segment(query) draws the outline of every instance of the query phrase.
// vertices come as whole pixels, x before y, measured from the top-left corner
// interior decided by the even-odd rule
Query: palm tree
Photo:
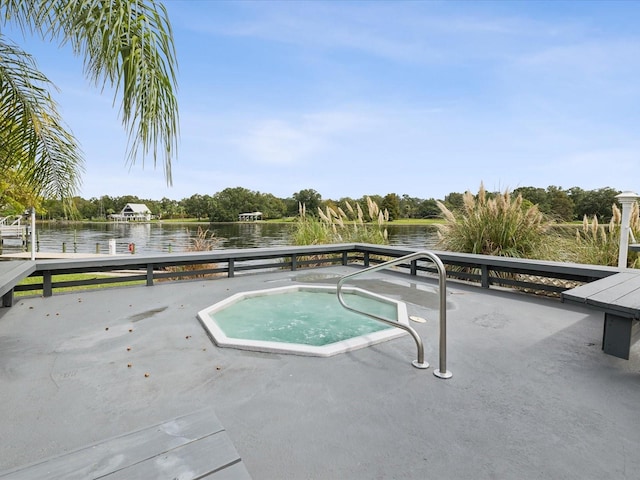
[[[151,154],[154,166],[161,157],[167,184],[172,184],[171,161],[176,151],[178,131],[178,110],[174,91],[176,87],[176,62],[172,33],[165,7],[154,0],[0,0],[0,13],[4,21],[16,23],[23,32],[40,36],[44,39],[70,45],[76,55],[83,58],[85,75],[99,88],[115,87],[115,97],[121,99],[121,118],[129,137],[127,158],[131,165],[140,157],[143,161]],[[42,197],[72,198],[79,185],[84,163],[82,152],[72,134],[61,118],[57,106],[50,93],[55,87],[37,68],[33,58],[0,32],[0,172],[0,176],[13,181],[13,194],[0,189],[0,206],[3,201]]]

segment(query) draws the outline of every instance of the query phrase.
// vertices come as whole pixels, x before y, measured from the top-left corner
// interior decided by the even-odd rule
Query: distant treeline
[[[169,219],[192,218],[214,222],[224,222],[237,221],[239,214],[257,211],[262,212],[264,219],[276,219],[297,216],[300,203],[305,205],[307,214],[315,215],[318,207],[345,208],[346,202],[366,208],[366,197],[358,198],[323,199],[320,193],[312,189],[305,189],[295,193],[290,198],[279,198],[271,194],[254,191],[241,187],[225,189],[213,195],[196,194],[181,200],[165,198],[158,200],[128,196],[112,197],[107,195],[87,200],[77,196],[73,200],[73,208],[69,210],[62,201],[49,200],[44,203],[44,211],[38,212],[40,219],[93,220],[105,220],[111,214],[120,212],[127,203],[145,203],[156,219]],[[534,187],[520,187],[512,191],[512,195],[521,194],[526,203],[536,204],[543,213],[558,221],[581,220],[584,215],[591,217],[595,215],[602,221],[609,221],[612,213],[611,208],[619,191],[609,187],[592,190],[584,190],[578,187],[567,189],[550,185],[547,189]],[[390,220],[405,218],[435,218],[441,216],[435,198],[426,199],[390,193],[385,195],[369,195],[381,208],[388,210]],[[463,201],[463,193],[454,192],[439,200],[452,210],[460,209]]]

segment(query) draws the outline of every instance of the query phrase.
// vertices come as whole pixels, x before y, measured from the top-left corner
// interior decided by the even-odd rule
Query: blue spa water
[[[321,346],[385,329],[392,328],[382,323],[348,310],[341,306],[334,292],[293,291],[284,293],[249,297],[210,315],[228,337],[255,340],[302,344]],[[343,298],[348,306],[392,320],[397,320],[397,306],[389,303],[355,294],[344,294]]]

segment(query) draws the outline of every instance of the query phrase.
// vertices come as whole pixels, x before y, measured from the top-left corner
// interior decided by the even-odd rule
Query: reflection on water
[[[189,238],[197,235],[198,225],[191,224],[159,223],[92,223],[64,224],[56,221],[55,223],[38,224],[36,228],[39,251],[46,252],[63,252],[63,243],[67,252],[94,253],[99,249],[100,253],[108,253],[109,240],[116,239],[116,253],[125,254],[129,252],[129,244],[134,243],[136,253],[145,254],[176,252],[185,252],[190,242]],[[292,224],[277,223],[244,222],[238,223],[199,225],[220,240],[218,248],[224,249],[239,248],[250,248],[288,245]],[[389,225],[388,230],[390,244],[415,248],[433,248],[437,240],[434,226]],[[14,253],[22,250],[21,240],[4,238],[3,253]]]

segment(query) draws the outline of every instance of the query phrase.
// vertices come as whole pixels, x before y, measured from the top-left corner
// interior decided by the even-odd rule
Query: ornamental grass
[[[606,225],[600,225],[596,215],[590,221],[585,214],[582,227],[576,231],[576,242],[574,246],[574,262],[591,264],[614,266],[618,265],[620,235],[621,229],[621,212],[617,205],[613,204],[611,221]],[[640,220],[638,203],[634,202],[631,209],[630,230],[633,241],[640,238]],[[628,255],[627,266],[631,268],[640,268],[640,259],[637,252],[630,251]]]
[[[460,211],[452,212],[442,202],[437,202],[446,223],[438,225],[439,247],[455,252],[504,256],[522,258],[532,258],[541,246],[545,233],[549,230],[550,224],[536,206],[524,206],[521,194],[513,199],[508,191],[489,198],[482,184],[476,196],[467,191],[463,197],[463,207]]]
[[[216,237],[214,233],[210,233],[208,229],[204,229],[199,226],[194,237],[187,228],[189,243],[185,250],[187,252],[203,252],[215,250],[219,245],[220,239]],[[213,273],[197,273],[200,271],[212,270],[217,268],[219,264],[213,263],[206,264],[180,265],[166,267],[165,271],[174,272],[193,272],[193,274],[186,275],[182,275],[181,278],[211,278],[221,275]]]
[[[388,234],[385,226],[389,218],[387,210],[382,211],[375,202],[366,196],[367,206],[366,214],[358,203],[354,208],[349,202],[345,202],[346,211],[339,207],[335,209],[329,206],[324,209],[318,207],[318,217],[308,216],[306,212],[306,208],[303,204],[299,204],[299,214],[291,238],[293,244],[298,245],[330,244],[337,243],[361,243],[388,244]]]

